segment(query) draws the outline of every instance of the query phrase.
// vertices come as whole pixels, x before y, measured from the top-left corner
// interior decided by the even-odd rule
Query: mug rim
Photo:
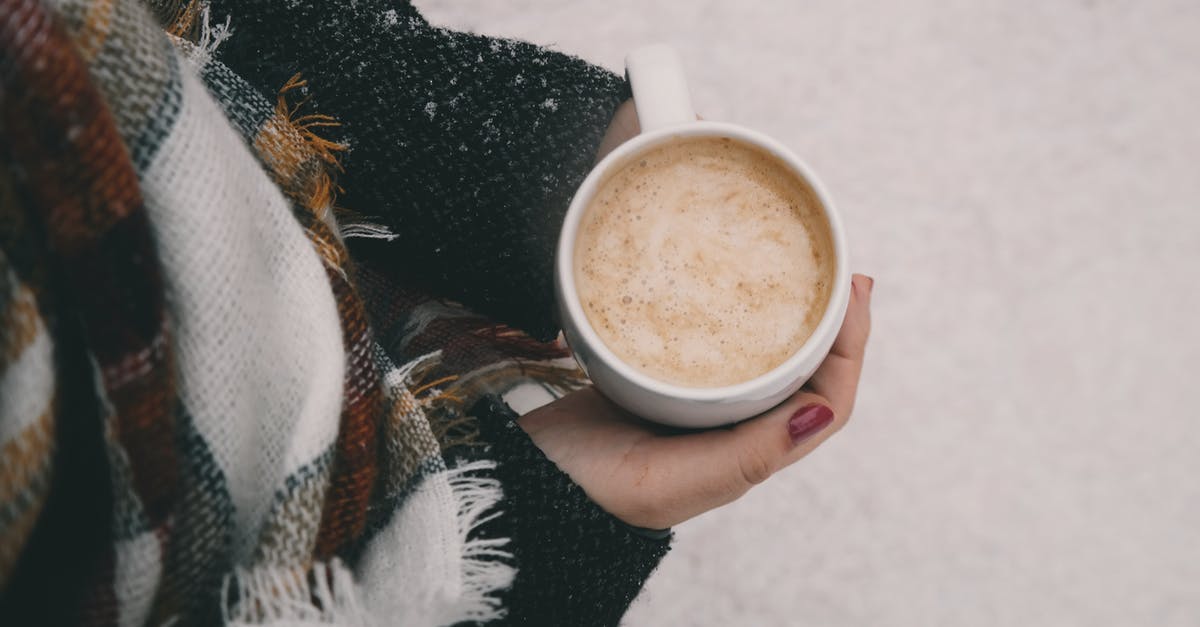
[[[556,249],[555,269],[560,300],[560,311],[565,310],[577,332],[595,357],[629,383],[664,396],[702,402],[736,401],[762,390],[780,389],[793,382],[821,347],[821,339],[838,332],[848,304],[851,285],[844,226],[829,193],[807,164],[779,142],[760,132],[731,123],[697,120],[640,134],[620,145],[595,165],[575,192],[566,214]],[[745,142],[774,156],[805,181],[818,198],[830,229],[836,264],[831,294],[820,321],[799,349],[775,367],[751,379],[734,384],[716,387],[690,387],[666,382],[639,371],[616,355],[593,328],[580,303],[574,277],[574,255],[579,226],[588,203],[592,200],[601,182],[623,161],[667,141],[688,137],[726,137]]]

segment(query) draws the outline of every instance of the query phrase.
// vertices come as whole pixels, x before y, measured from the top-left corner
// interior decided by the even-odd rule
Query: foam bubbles
[[[576,248],[575,275],[585,314],[602,339],[620,358],[658,379],[691,387],[714,387],[746,381],[775,367],[800,348],[816,326],[828,302],[833,265],[831,238],[813,192],[771,157],[736,141],[694,138],[646,153],[605,182],[584,215]]]

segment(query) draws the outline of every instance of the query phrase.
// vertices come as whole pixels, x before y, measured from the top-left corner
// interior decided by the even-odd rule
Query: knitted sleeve
[[[490,521],[482,534],[510,538],[518,570],[513,586],[501,595],[507,614],[502,624],[533,625],[616,626],[646,580],[669,550],[670,534],[655,539],[626,526],[590,500],[582,489],[541,453],[515,421],[518,416],[498,398],[489,395],[471,410],[478,417],[482,437],[490,446],[489,454],[499,462],[497,472],[505,489],[505,499],[500,506],[505,514]]]
[[[429,25],[408,3],[383,0],[216,0],[213,5],[216,16],[231,15],[232,37],[220,47],[221,59],[264,93],[273,94],[295,73],[301,73],[316,111],[336,117],[341,127],[320,129],[350,147],[343,157],[338,206],[387,227],[396,239],[350,239],[352,252],[393,273],[394,279],[464,304],[546,341],[557,333],[553,302],[553,254],[558,232],[571,196],[595,160],[595,152],[616,107],[630,95],[623,78],[581,60],[525,43],[449,31]]]

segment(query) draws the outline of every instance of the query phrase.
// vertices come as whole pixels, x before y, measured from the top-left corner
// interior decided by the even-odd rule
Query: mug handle
[[[625,58],[626,76],[630,83],[641,132],[645,133],[667,127],[697,121],[681,60],[674,48],[666,44],[653,44],[638,48],[630,52]]]

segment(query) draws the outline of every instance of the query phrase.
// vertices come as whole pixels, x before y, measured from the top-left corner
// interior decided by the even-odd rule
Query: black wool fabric
[[[328,137],[347,142],[338,206],[388,226],[398,237],[392,240],[349,239],[352,254],[369,259],[401,281],[461,303],[546,341],[557,333],[553,300],[553,260],[558,231],[572,195],[593,163],[595,152],[616,107],[630,95],[623,78],[576,58],[525,43],[450,31],[430,26],[409,3],[384,0],[215,0],[214,16],[231,15],[233,35],[218,51],[221,60],[266,94],[274,93],[296,72],[303,74],[314,111],[334,116],[342,126],[328,129]]]
[[[482,439],[489,444],[488,454],[498,462],[497,475],[504,486],[505,498],[498,508],[505,513],[491,521],[480,532],[485,536],[510,538],[518,570],[513,586],[500,595],[508,615],[498,624],[521,625],[616,626],[648,578],[669,550],[670,534],[656,540],[636,532],[595,504],[580,488],[537,448],[515,421],[518,416],[496,396],[488,396],[475,405],[471,413],[479,418]]]

